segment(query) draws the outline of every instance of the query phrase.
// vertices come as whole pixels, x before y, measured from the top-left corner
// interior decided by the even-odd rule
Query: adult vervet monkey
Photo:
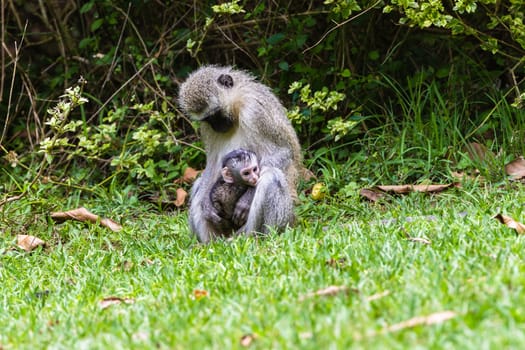
[[[193,185],[189,213],[190,228],[201,242],[208,242],[217,234],[204,216],[211,206],[209,192],[220,175],[222,158],[230,151],[241,148],[250,150],[256,153],[260,162],[260,176],[245,225],[239,229],[237,233],[267,233],[271,227],[280,230],[294,223],[295,219],[293,208],[299,171],[302,165],[302,157],[299,141],[281,103],[268,87],[259,82],[250,74],[229,67],[213,66],[204,66],[191,74],[180,87],[179,102],[182,110],[194,120],[200,121],[200,134],[207,156],[206,166],[201,176]]]

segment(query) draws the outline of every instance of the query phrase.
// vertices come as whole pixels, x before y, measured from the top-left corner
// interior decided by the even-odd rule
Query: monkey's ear
[[[234,183],[234,180],[233,175],[231,171],[228,167],[223,167],[221,171],[222,176],[224,181],[227,183]]]
[[[233,87],[234,83],[233,84],[233,79],[230,75],[226,74],[222,74],[218,77],[217,81],[218,83],[226,88],[230,88]]]

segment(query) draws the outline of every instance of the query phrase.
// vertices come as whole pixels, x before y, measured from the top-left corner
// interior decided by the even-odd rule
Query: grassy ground
[[[200,246],[189,233],[185,214],[171,215],[146,209],[139,203],[101,200],[85,204],[80,199],[64,201],[57,199],[51,204],[29,197],[4,205],[0,225],[0,349],[110,349],[148,348],[177,349],[276,348],[328,349],[361,348],[365,349],[448,348],[474,349],[519,348],[525,345],[525,277],[523,261],[525,240],[491,217],[500,212],[519,220],[524,218],[525,189],[508,186],[500,187],[476,187],[452,189],[435,196],[419,194],[390,198],[382,204],[371,204],[352,196],[345,201],[333,202],[329,199],[315,203],[308,197],[298,209],[301,220],[295,229],[263,239],[243,238]],[[47,211],[69,209],[81,204],[88,206],[93,212],[123,221],[124,229],[117,234],[99,226],[70,221],[58,225],[48,219]],[[16,234],[32,234],[46,240],[47,246],[27,254],[16,247]],[[330,286],[347,287],[346,291],[326,296],[311,295]],[[105,307],[104,301],[111,297],[123,298],[120,303]],[[448,311],[449,319],[424,317]]]

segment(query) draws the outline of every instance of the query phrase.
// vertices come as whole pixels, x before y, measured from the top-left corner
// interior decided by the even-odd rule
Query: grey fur
[[[230,151],[241,148],[252,150],[259,156],[261,172],[246,223],[238,232],[250,234],[256,232],[267,233],[270,227],[280,230],[293,223],[295,218],[293,210],[298,174],[302,161],[300,145],[296,134],[281,103],[268,87],[255,80],[251,74],[228,67],[212,66],[204,66],[191,74],[180,88],[179,103],[183,111],[195,120],[200,121],[200,134],[207,156],[206,166],[200,178],[194,183],[191,193],[189,216],[190,228],[201,242],[209,242],[217,233],[204,217],[203,213],[210,208],[209,193],[220,173],[222,158]]]

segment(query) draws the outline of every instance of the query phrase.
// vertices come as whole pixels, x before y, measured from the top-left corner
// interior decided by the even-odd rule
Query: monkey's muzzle
[[[233,127],[233,123],[232,119],[225,115],[221,109],[217,109],[201,121],[206,122],[212,127],[214,131],[221,133],[225,133],[229,131]]]

